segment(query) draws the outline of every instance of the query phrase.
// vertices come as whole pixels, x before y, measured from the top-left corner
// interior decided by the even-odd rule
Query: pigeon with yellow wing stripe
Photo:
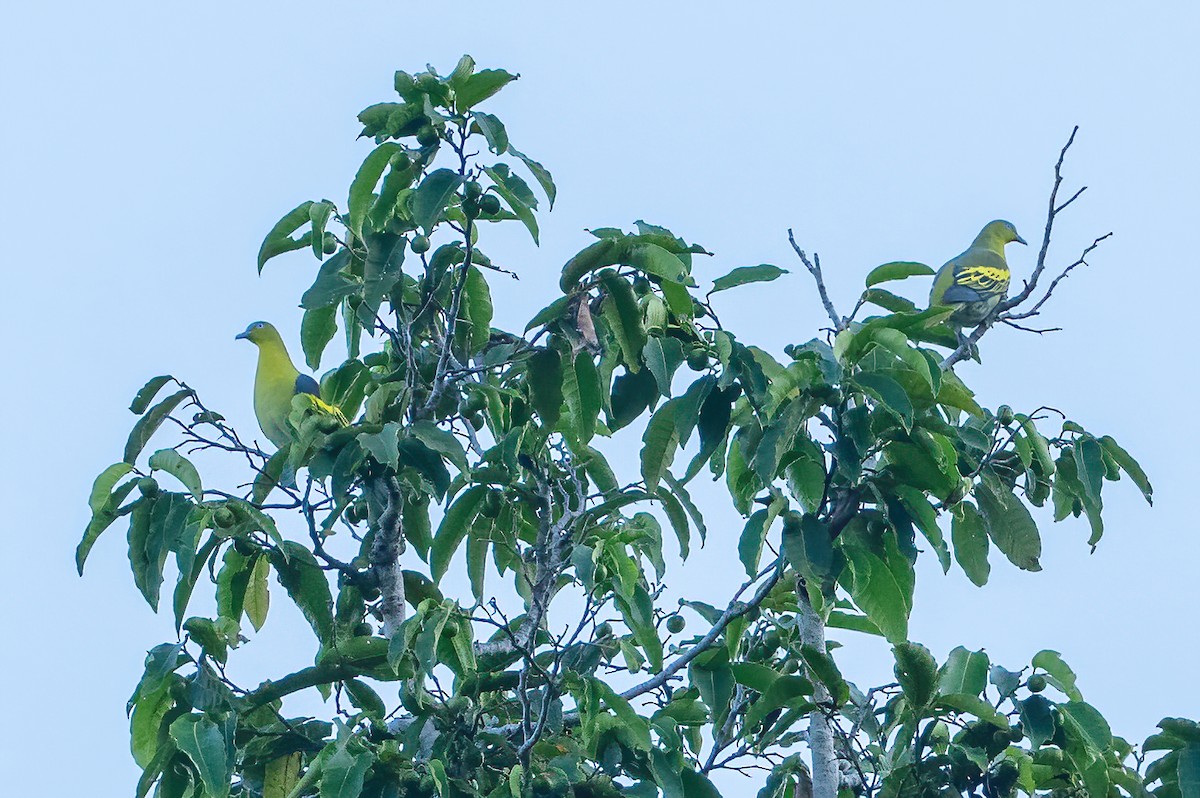
[[[340,409],[321,400],[318,382],[310,376],[301,374],[293,364],[277,329],[268,322],[259,321],[251,324],[235,338],[249,340],[258,347],[258,361],[254,387],[254,407],[256,416],[263,433],[279,449],[295,440],[296,431],[290,419],[295,408],[294,397],[303,397],[303,401],[323,423],[333,429],[347,425],[348,421]]]
[[[930,296],[930,306],[945,306],[955,308],[948,320],[955,327],[974,326],[984,321],[1007,295],[1011,274],[1003,249],[1009,243],[1027,244],[1011,222],[997,219],[986,224],[968,249],[942,266],[935,277]]]

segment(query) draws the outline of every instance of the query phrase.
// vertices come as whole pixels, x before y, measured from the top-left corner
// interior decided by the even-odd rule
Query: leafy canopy
[[[519,332],[496,329],[489,279],[510,271],[481,247],[492,225],[520,223],[537,243],[540,211],[557,193],[549,170],[514,147],[503,121],[480,108],[517,76],[462,59],[449,75],[395,73],[396,100],[369,106],[358,117],[374,145],[351,182],[345,203],[306,201],[284,215],[263,240],[257,266],[302,249],[316,262],[299,336],[307,364],[318,369],[341,331],[336,364],[321,376],[321,394],[354,422],[333,430],[295,412],[290,446],[264,453],[179,379],[156,376],[133,399],[134,424],[122,460],[99,474],[89,499],[93,515],[77,551],[80,570],[101,533],[124,518],[135,585],[157,610],[170,561],[175,583],[167,599],[180,636],[151,650],[129,705],[133,756],[144,770],[137,796],[230,796],[715,796],[714,772],[763,766],[762,798],[789,796],[808,771],[796,747],[826,723],[838,727],[848,791],[875,795],[1009,794],[1069,790],[1084,794],[1195,796],[1200,772],[1200,733],[1191,721],[1167,720],[1145,749],[1167,752],[1146,770],[1079,691],[1073,671],[1051,650],[1014,672],[960,647],[941,663],[907,635],[918,555],[923,551],[983,586],[998,553],[1020,569],[1040,570],[1041,536],[1030,507],[1052,506],[1055,520],[1083,516],[1100,543],[1105,486],[1126,477],[1150,500],[1152,487],[1134,459],[1114,441],[1041,408],[1028,413],[985,409],[942,358],[957,343],[940,310],[926,311],[880,285],[930,274],[926,265],[896,261],[871,270],[856,310],[875,305],[881,314],[839,324],[835,336],[788,347],[782,361],[720,325],[713,295],[788,274],[772,264],[740,267],[700,288],[705,249],[653,224],[593,230],[595,241],[565,262],[556,297]],[[721,607],[695,597],[668,606],[662,588],[687,576],[686,557],[708,532],[690,492],[702,474],[722,480],[745,528],[712,540],[745,568],[746,584]],[[284,599],[297,607],[313,630],[313,660],[255,686],[231,682],[224,667]],[[814,624],[830,633],[879,635],[893,645],[897,682],[864,692],[841,676],[834,652],[805,631]],[[291,716],[286,698],[312,688],[331,700],[328,718]],[[218,488],[204,475],[217,460],[249,465],[246,487]],[[618,476],[603,449],[638,447],[640,473]],[[215,617],[191,615],[192,597],[200,586],[215,593]],[[449,573],[465,574],[465,595],[442,592]],[[175,442],[144,456],[152,441],[171,433]]]

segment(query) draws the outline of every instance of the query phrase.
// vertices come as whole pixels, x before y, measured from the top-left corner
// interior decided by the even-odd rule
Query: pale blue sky
[[[1092,187],[1062,223],[1052,261],[1064,264],[1100,232],[1117,233],[1066,285],[1043,318],[1066,331],[1044,338],[999,329],[985,343],[986,369],[963,367],[987,404],[1060,406],[1093,431],[1112,433],[1141,459],[1156,485],[1158,503],[1149,510],[1127,482],[1108,489],[1109,533],[1090,557],[1080,522],[1045,528],[1045,572],[1028,575],[997,561],[986,589],[923,569],[911,632],[941,657],[956,643],[980,647],[1013,669],[1041,648],[1058,648],[1079,673],[1084,694],[1130,739],[1142,739],[1162,715],[1200,715],[1194,684],[1199,556],[1191,485],[1198,435],[1190,400],[1196,389],[1191,237],[1198,215],[1196,11],[1189,5],[1102,3],[569,3],[326,4],[284,3],[25,3],[6,10],[0,65],[0,181],[10,205],[5,251],[6,446],[0,474],[6,518],[0,669],[9,721],[0,729],[0,762],[10,794],[127,796],[137,775],[128,752],[124,702],[140,673],[142,651],[172,635],[169,618],[153,616],[131,585],[120,528],[101,539],[81,581],[70,557],[87,518],[86,497],[93,475],[118,457],[132,417],[124,408],[146,377],[169,370],[199,389],[210,404],[251,429],[252,352],[231,337],[253,319],[274,319],[295,340],[298,295],[312,277],[311,260],[280,260],[257,279],[253,257],[269,225],[302,199],[339,199],[369,145],[354,140],[360,108],[389,97],[393,69],[450,68],[461,53],[523,74],[490,108],[507,122],[512,142],[553,170],[561,197],[535,250],[521,232],[496,234],[488,253],[522,275],[520,284],[497,283],[501,326],[517,327],[555,294],[553,278],[566,258],[589,240],[582,228],[646,220],[666,225],[717,254],[699,267],[702,278],[761,261],[797,268],[784,239],[788,227],[823,257],[834,298],[848,308],[867,269],[894,258],[940,263],[960,251],[987,219],[1007,217],[1031,240],[1039,237],[1053,158],[1074,123],[1083,127],[1065,173]],[[796,273],[772,285],[728,295],[721,316],[741,337],[779,353],[786,342],[807,340],[823,319],[809,281]],[[727,567],[739,523],[718,515],[709,547],[677,577],[721,597],[738,575]],[[248,680],[301,639],[301,659],[312,649],[294,621],[278,614],[240,659]],[[857,644],[842,666],[862,684],[890,678],[890,661],[880,647]],[[1032,251],[1009,253],[1018,277],[1032,268]]]

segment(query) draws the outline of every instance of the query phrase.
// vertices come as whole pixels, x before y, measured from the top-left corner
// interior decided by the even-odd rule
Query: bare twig
[[[836,331],[840,331],[846,327],[847,322],[837,312],[829,296],[822,274],[819,256],[815,252],[811,261],[804,251],[797,244],[795,240],[793,230],[789,228],[788,233],[788,241],[805,267],[813,277],[816,283],[822,303]]]
[[[976,345],[986,331],[999,322],[1015,328],[1040,334],[1055,331],[1060,328],[1031,328],[1014,322],[1037,316],[1060,283],[1076,268],[1087,264],[1086,257],[1105,240],[1112,236],[1111,232],[1098,237],[1083,251],[1081,255],[1054,278],[1042,296],[1025,310],[1017,310],[1032,298],[1047,267],[1047,260],[1055,222],[1058,216],[1077,200],[1087,190],[1086,186],[1079,188],[1068,200],[1058,203],[1058,194],[1063,181],[1062,169],[1067,153],[1074,141],[1079,129],[1076,125],[1061,150],[1054,168],[1054,178],[1048,201],[1045,228],[1035,267],[1021,291],[998,304],[994,312],[980,324],[941,362],[941,369],[948,370],[977,351]]]

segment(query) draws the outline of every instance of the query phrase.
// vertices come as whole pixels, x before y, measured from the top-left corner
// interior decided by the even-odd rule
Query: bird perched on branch
[[[986,224],[968,249],[945,264],[936,274],[930,296],[930,307],[943,306],[955,308],[948,320],[954,327],[974,326],[984,321],[1007,295],[1011,274],[1004,252],[1005,245],[1012,243],[1026,244],[1011,222],[996,220]]]
[[[292,419],[294,410],[299,410],[306,416],[308,408],[326,426],[334,428],[347,425],[348,421],[338,408],[320,399],[319,385],[311,376],[300,373],[293,364],[277,329],[269,323],[257,320],[234,338],[248,340],[258,347],[258,359],[254,388],[254,410],[261,429],[268,439],[280,449],[295,439],[297,430]],[[303,397],[301,402],[293,403],[296,396]]]

